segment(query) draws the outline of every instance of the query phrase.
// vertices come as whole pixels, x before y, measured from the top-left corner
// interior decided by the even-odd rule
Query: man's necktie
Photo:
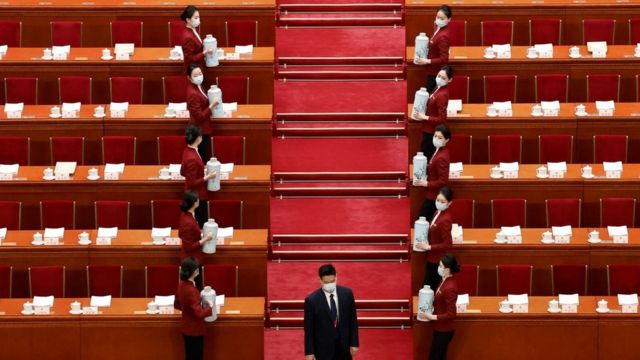
[[[337,327],[337,307],[334,299],[334,295],[332,294],[330,294],[330,312],[331,320],[333,324],[334,328]]]

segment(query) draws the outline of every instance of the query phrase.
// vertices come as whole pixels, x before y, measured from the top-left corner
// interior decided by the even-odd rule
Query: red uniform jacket
[[[181,326],[182,333],[189,336],[203,336],[205,333],[205,324],[203,319],[212,315],[212,308],[202,308],[200,294],[193,282],[186,280],[187,281],[182,280],[179,284],[175,300],[174,307],[182,311]]]
[[[182,212],[181,215],[179,225],[179,234],[182,244],[181,261],[188,257],[192,256],[197,259],[200,264],[203,264],[203,254],[201,246],[199,242],[201,239],[201,233],[200,228],[196,220],[192,214],[188,212]]]
[[[430,160],[427,167],[427,179],[428,185],[426,191],[426,199],[435,200],[438,194],[440,189],[448,184],[449,174],[450,156],[447,147],[443,147],[436,150],[436,151]]]
[[[440,332],[453,331],[454,329],[453,322],[456,317],[456,304],[458,293],[457,283],[454,277],[450,277],[444,280],[436,291],[434,301],[434,312],[433,314],[437,316],[437,320],[433,322],[433,329]]]
[[[187,108],[190,114],[190,118],[189,123],[198,125],[201,129],[203,134],[208,135],[212,133],[211,120],[212,112],[209,106],[209,100],[202,90],[196,85],[190,82],[187,87]]]
[[[185,75],[188,67],[191,63],[195,63],[199,64],[202,71],[204,72],[206,68],[205,65],[205,58],[203,52],[204,50],[202,41],[196,35],[193,30],[185,26],[182,35],[182,47],[184,58],[184,63]]]
[[[181,167],[181,174],[185,179],[185,190],[190,190],[198,193],[200,201],[201,200],[207,199],[206,183],[204,179],[204,164],[197,151],[198,150],[188,147],[183,151]]]
[[[426,114],[429,118],[428,120],[422,122],[422,131],[428,133],[433,134],[435,131],[435,127],[440,124],[445,123],[447,119],[447,109],[449,98],[448,85],[443,87],[437,87],[428,99]]]
[[[449,30],[447,26],[441,28],[430,38],[429,45],[429,50],[427,58],[431,60],[431,64],[427,66],[427,75],[431,75],[436,76],[443,66],[447,65],[449,57],[449,46],[450,48]]]
[[[437,211],[434,215],[435,222],[432,218],[429,229],[428,240],[431,247],[431,250],[427,252],[427,261],[433,263],[438,263],[443,255],[448,251],[452,249],[452,239],[451,234],[452,224],[452,220],[449,212],[445,210],[444,212]]]

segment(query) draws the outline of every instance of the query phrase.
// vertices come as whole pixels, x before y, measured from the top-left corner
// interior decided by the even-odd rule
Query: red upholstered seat
[[[454,134],[451,138],[446,147],[448,148],[450,156],[450,162],[454,163],[457,162],[461,162],[465,164],[470,164],[472,157],[472,136],[464,134]]]
[[[0,298],[11,298],[12,290],[12,270],[13,270],[12,266],[4,265],[0,265]]]
[[[161,200],[151,200],[152,223],[152,227],[160,228],[169,227],[173,229],[178,229],[180,220],[181,209],[180,208],[181,200]]]
[[[135,47],[142,47],[143,31],[143,22],[135,20],[115,20],[110,22],[111,40],[111,46],[115,46],[116,43],[133,43]]]
[[[218,86],[221,90],[223,94],[223,98],[225,103],[237,102],[239,104],[247,104],[249,101],[249,77],[245,76],[237,76],[229,75],[227,76],[217,76],[216,81]]]
[[[640,18],[633,18],[629,19],[629,34],[630,44],[634,45],[638,43],[640,43]]]
[[[182,160],[182,154],[186,146],[185,136],[157,136],[158,152],[158,165],[176,164],[180,164]]]
[[[551,101],[568,102],[568,96],[569,76],[565,74],[540,74],[535,76],[535,90],[536,102],[547,101]]]
[[[127,165],[135,165],[136,149],[136,138],[132,136],[104,136],[102,139],[102,157],[103,163],[124,163]]]
[[[17,201],[0,201],[0,228],[7,228],[7,230],[21,230],[21,207],[22,203]]]
[[[66,229],[75,229],[75,201],[67,200],[42,200],[40,204],[41,228],[58,228],[63,227]]]
[[[581,199],[567,198],[561,198],[557,199],[549,199],[545,200],[546,210],[546,221],[547,227],[558,226],[563,226],[570,225],[575,228],[579,228],[581,224]]]
[[[584,297],[587,293],[587,279],[588,265],[571,265],[563,264],[561,265],[551,265],[551,273],[552,295],[556,296],[559,294],[578,294]]]
[[[52,46],[64,46],[69,45],[72,47],[82,47],[82,27],[83,23],[80,21],[50,21]]]
[[[620,226],[635,227],[635,218],[636,198],[600,198],[600,227],[615,226]]]
[[[185,22],[181,20],[173,20],[168,22],[169,46],[171,47],[178,46],[182,46],[182,34],[183,30],[186,26]]]
[[[26,166],[30,165],[30,137],[14,136],[0,136],[0,164],[18,164],[21,166]]]
[[[492,227],[497,228],[504,226],[517,226],[526,227],[526,199],[491,199],[492,223]]]
[[[482,46],[490,46],[496,44],[513,44],[513,27],[514,23],[513,21],[495,20],[496,21],[490,20],[492,21],[481,21],[481,38]]]
[[[608,101],[612,100],[616,102],[619,102],[620,86],[620,82],[621,76],[617,74],[589,74],[587,77],[587,102],[604,101]]]
[[[120,229],[129,229],[129,223],[130,203],[127,201],[101,200],[103,201],[94,201],[96,228],[103,227],[117,227]]]
[[[562,20],[555,18],[538,18],[529,20],[529,27],[530,45],[550,43],[554,45],[559,45],[561,41],[561,28]]]
[[[456,75],[451,82],[447,85],[449,89],[449,95],[450,99],[460,99],[464,103],[469,103],[469,76],[460,75],[462,76]]]
[[[465,228],[473,228],[475,223],[474,219],[475,213],[475,200],[471,199],[459,199],[457,198],[452,201],[448,210],[452,218],[452,222],[457,224]]]
[[[51,164],[55,165],[58,161],[77,162],[78,165],[84,165],[84,137],[72,137],[62,136],[60,137],[50,137],[50,142]]]
[[[212,142],[212,154],[222,163],[232,163],[242,165],[245,163],[245,155],[246,139],[242,136],[212,136],[211,140]]]
[[[510,264],[506,265],[496,265],[497,277],[497,296],[506,296],[510,294],[526,294],[531,295],[532,281],[532,265]]]
[[[243,200],[208,200],[208,205],[209,217],[215,219],[217,223],[220,227],[227,227],[242,228],[243,218]]]
[[[0,23],[0,44],[7,45],[9,48],[14,47],[21,47],[21,38],[22,22],[13,20],[2,20]]]
[[[223,295],[232,297],[237,296],[238,280],[238,266],[229,264],[208,264],[203,266],[202,273],[204,286],[211,286],[216,291],[216,295]]]
[[[458,294],[467,294],[470,296],[478,296],[479,265],[464,264],[460,266],[460,272],[454,275],[458,289]]]
[[[640,292],[640,264],[612,264],[607,266],[608,288],[608,294],[614,296],[618,294],[632,294]]]
[[[112,77],[109,79],[110,83],[110,94],[111,102],[127,102],[130,104],[141,104],[143,101],[143,77]]]
[[[87,277],[88,296],[105,296],[109,295],[113,297],[122,297],[123,271],[123,266],[119,265],[89,265],[86,267]]]
[[[522,136],[518,135],[504,134],[506,135],[492,135],[488,136],[489,150],[489,163],[494,164],[502,162],[521,162],[522,156]]]
[[[602,135],[594,135],[593,139],[594,157],[594,163],[611,162],[620,161],[625,162],[627,161],[628,145],[628,135],[616,135],[604,134]]]
[[[573,157],[573,135],[557,134],[550,134],[548,135],[539,135],[539,163],[544,164],[548,162],[563,162],[572,163]]]
[[[145,267],[145,297],[154,297],[157,295],[164,296],[177,294],[176,293],[179,281],[179,266],[175,265],[150,265]]]
[[[450,46],[466,46],[466,40],[467,20],[453,19],[448,23],[449,33]]]
[[[613,45],[615,36],[615,28],[616,20],[612,19],[582,19],[583,27],[583,43],[586,44],[589,42],[600,41],[606,41],[608,45]]]
[[[181,103],[187,101],[186,96],[186,91],[188,84],[188,80],[186,76],[180,75],[172,75],[168,76],[163,76],[163,93],[164,103]]]
[[[515,103],[516,99],[517,79],[517,75],[487,75],[483,76],[484,86],[484,102],[488,103],[510,101]]]
[[[38,87],[38,79],[33,77],[9,77],[4,79],[5,83],[5,103],[23,103],[26,105],[37,105],[38,101],[37,91]]]
[[[30,297],[37,296],[50,296],[52,295],[57,298],[61,298],[65,297],[65,266],[33,266],[28,268],[30,292]]]
[[[92,78],[87,76],[64,76],[58,78],[59,92],[59,97],[60,103],[71,103],[80,102],[83,104],[92,104]]]
[[[254,47],[258,46],[258,22],[255,20],[230,20],[225,22],[226,47],[234,47],[238,45],[242,46],[245,45],[253,45]]]

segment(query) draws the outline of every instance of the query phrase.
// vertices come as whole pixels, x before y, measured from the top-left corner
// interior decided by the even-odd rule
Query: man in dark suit
[[[336,268],[330,264],[324,264],[319,269],[319,275],[321,287],[313,292],[305,298],[304,313],[305,349],[306,360],[348,360],[357,354],[359,345],[357,317],[354,297],[352,290],[346,287],[336,285]]]

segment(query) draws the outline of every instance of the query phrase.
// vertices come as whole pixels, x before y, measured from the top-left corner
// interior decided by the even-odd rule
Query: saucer
[[[54,180],[55,178],[55,176],[43,176],[42,178],[45,180]]]
[[[48,57],[42,56],[41,59],[44,60],[52,60],[53,58],[53,56]]]
[[[581,175],[582,177],[587,179],[591,179],[595,177],[596,176],[592,174],[590,175]]]
[[[165,177],[161,176],[159,176],[159,179],[162,180],[170,180],[171,178],[171,176],[169,175]]]
[[[92,242],[89,240],[85,241],[87,242],[83,241],[78,241],[78,244],[83,245],[90,245]]]
[[[59,118],[63,116],[60,114],[55,115],[53,114],[49,114],[49,117],[54,118]]]
[[[182,58],[180,57],[171,57],[170,55],[169,60],[177,61],[178,60],[182,60]]]
[[[512,313],[513,311],[513,309],[509,308],[510,309],[502,310],[504,309],[499,309],[499,312],[504,313]]]
[[[587,241],[590,243],[595,244],[600,243],[603,241],[600,239],[588,239]]]
[[[90,180],[96,180],[100,179],[100,178],[99,174],[98,176],[87,176],[87,179]]]
[[[535,59],[539,57],[538,55],[530,56],[531,55],[526,55],[527,58],[531,59]]]
[[[31,244],[34,245],[44,245],[44,241],[42,240],[40,241],[32,241]]]
[[[544,178],[549,178],[549,175],[547,174],[545,175],[536,175],[537,178],[546,179]]]
[[[159,312],[159,310],[152,311],[152,310],[147,309],[145,312],[148,314],[152,315],[154,314],[158,314]]]
[[[93,117],[96,118],[102,118],[106,117],[106,114],[101,115],[93,114]]]
[[[162,115],[166,118],[175,118],[176,116],[175,114],[169,115],[171,114],[166,114],[166,113]]]
[[[608,309],[604,309],[596,308],[596,312],[601,313],[606,313],[610,312],[610,309],[606,308]]]
[[[560,313],[561,311],[561,309],[560,308],[554,309],[548,308],[547,311],[551,313]]]
[[[21,314],[26,315],[32,315],[36,312],[34,310],[28,311],[23,310],[22,309]]]
[[[165,243],[165,240],[155,241],[156,240],[152,241],[152,244],[155,245],[165,245],[166,241]]]
[[[494,59],[498,56],[494,55],[484,55],[482,56],[486,59]]]
[[[499,179],[503,178],[503,175],[490,175],[491,178],[495,179]]]
[[[82,310],[78,310],[74,311],[75,310],[70,310],[69,313],[73,315],[79,315],[83,313],[83,311]]]
[[[493,114],[486,113],[486,116],[489,117],[495,117],[499,115],[497,113]]]
[[[574,55],[576,54],[569,54],[569,57],[572,58],[579,58],[583,56],[580,54]]]
[[[545,114],[542,113],[538,113],[538,114],[532,112],[531,115],[533,117],[541,117]]]
[[[505,240],[494,239],[494,243],[500,244],[504,244],[508,243],[508,240],[505,239]]]
[[[112,60],[113,58],[113,56],[110,56],[106,57],[102,56],[101,59],[106,61],[108,60]]]
[[[552,239],[541,239],[541,242],[544,244],[552,244],[556,242]]]
[[[588,113],[584,112],[585,113],[580,113],[576,112],[575,115],[578,116],[583,117],[588,115]]]

